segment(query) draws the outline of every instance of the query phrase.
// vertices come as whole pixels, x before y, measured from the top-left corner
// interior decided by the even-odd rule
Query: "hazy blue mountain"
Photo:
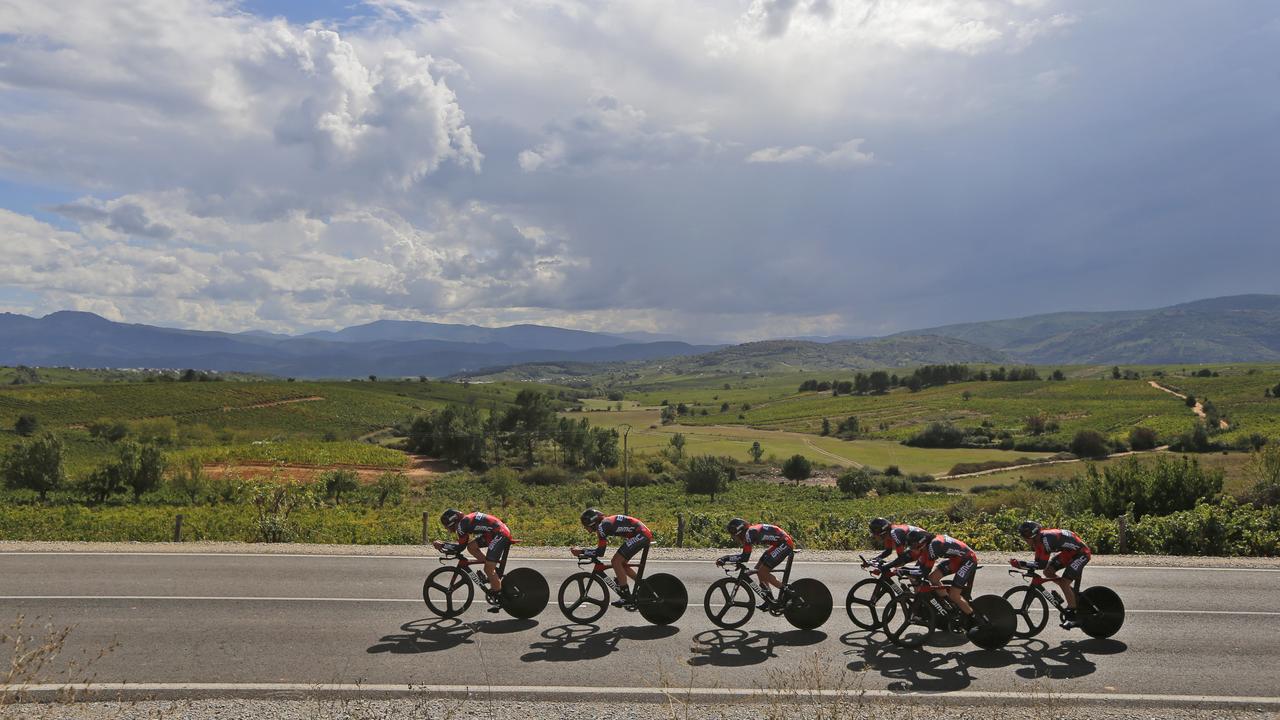
[[[323,331],[308,333],[302,337],[339,342],[355,342],[441,340],[465,343],[501,343],[514,348],[532,349],[577,350],[629,344],[633,342],[625,338],[598,333],[527,324],[493,328],[471,325],[392,320],[382,320],[346,328],[335,332]]]
[[[955,338],[1000,350],[1022,361],[1045,364],[1140,363],[1192,363],[1280,361],[1280,295],[1243,295],[1202,300],[1163,308],[1135,311],[1054,313],[1013,319],[953,325],[903,333],[897,337],[927,334]]]

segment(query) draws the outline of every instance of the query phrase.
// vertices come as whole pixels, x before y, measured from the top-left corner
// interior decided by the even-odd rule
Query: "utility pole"
[[[632,427],[628,424],[623,424],[619,426],[625,428],[623,437],[624,441],[623,459],[624,461],[624,515],[629,515],[629,466],[628,437]]]

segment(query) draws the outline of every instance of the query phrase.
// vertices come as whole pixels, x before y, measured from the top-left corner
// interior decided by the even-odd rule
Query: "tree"
[[[378,377],[374,374],[370,374],[367,379],[371,382],[376,382],[378,381]]]
[[[821,436],[826,436],[830,435],[831,431],[831,427],[830,422],[828,418],[823,418],[822,422],[821,431]]]
[[[45,501],[49,492],[60,488],[65,484],[66,476],[63,460],[64,448],[61,440],[50,432],[39,437],[24,441],[13,447],[0,464],[6,486],[10,488],[26,489],[37,492],[41,501]]]
[[[673,452],[677,460],[683,457],[686,440],[685,436],[681,433],[674,433],[669,441],[669,445]]]
[[[868,377],[868,381],[871,394],[883,394],[887,392],[890,386],[889,381],[889,374],[884,371],[873,371]]]
[[[720,459],[710,455],[703,455],[690,458],[685,474],[685,487],[687,493],[708,494],[714,503],[716,493],[720,492],[727,488],[730,475],[724,464]]]
[[[318,480],[325,493],[325,497],[332,500],[336,503],[341,503],[343,494],[354,492],[359,488],[358,475],[354,470],[344,469],[336,469],[323,472]]]
[[[963,400],[967,402],[971,399],[972,395],[971,391],[965,389],[961,394]]]
[[[487,487],[491,494],[500,501],[502,507],[506,508],[511,498],[517,490],[519,485],[516,473],[508,468],[497,467],[491,469],[485,473],[484,480]]]
[[[534,452],[540,439],[549,434],[556,421],[556,414],[550,396],[530,389],[523,389],[517,394],[514,407],[508,410],[501,424],[501,429],[509,433],[513,443],[524,450],[526,463],[530,468],[535,462]]]
[[[1129,435],[1129,444],[1132,450],[1137,451],[1150,450],[1155,448],[1158,443],[1158,437],[1155,431],[1149,428],[1137,426],[1131,429]]]
[[[1029,416],[1024,419],[1024,426],[1027,433],[1036,436],[1042,435],[1046,430],[1049,420],[1047,414],[1042,411],[1038,414]]]
[[[1054,381],[1065,381],[1065,376],[1063,372],[1059,369],[1055,369],[1052,374],[1050,378]]]
[[[720,413],[727,413],[730,408],[729,402],[722,402],[720,409]]]
[[[402,501],[404,495],[408,488],[408,479],[402,472],[387,472],[380,475],[375,482],[374,487],[377,497],[377,506],[380,510],[388,502],[398,506]]]
[[[208,495],[210,484],[202,463],[199,458],[193,456],[187,458],[186,462],[171,476],[169,484],[172,491],[188,500],[190,504],[197,505]]]
[[[112,495],[130,489],[136,502],[143,494],[159,487],[163,477],[166,463],[163,453],[155,445],[142,445],[128,440],[118,446],[116,460],[93,472],[85,481],[85,489],[99,504]]]
[[[34,415],[24,414],[19,416],[14,425],[14,429],[17,434],[23,437],[29,437],[35,434],[39,425],[38,419]]]
[[[756,464],[760,463],[762,456],[763,458],[764,451],[759,441],[753,441],[753,443],[749,450],[749,452],[752,458],[752,462]]]
[[[1187,407],[1193,407],[1196,405],[1197,401],[1194,395],[1189,393],[1185,398],[1184,402]]]
[[[795,482],[798,485],[800,481],[809,478],[812,472],[812,463],[807,458],[800,454],[796,454],[787,459],[782,466],[782,473],[784,477]]]
[[[852,497],[863,497],[873,489],[875,484],[872,474],[864,468],[850,468],[837,477],[836,483],[839,490],[843,493]]]
[[[1110,448],[1106,438],[1099,432],[1092,430],[1079,430],[1073,439],[1070,446],[1071,452],[1079,457],[1095,459],[1104,458],[1109,454]]]
[[[1119,380],[1122,376],[1121,369],[1117,366],[1112,366],[1111,373],[1112,379]]]

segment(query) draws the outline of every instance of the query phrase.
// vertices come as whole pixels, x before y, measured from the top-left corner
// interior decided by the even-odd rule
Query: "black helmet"
[[[1017,529],[1018,534],[1025,539],[1030,539],[1039,534],[1042,530],[1041,524],[1035,521],[1030,520],[1026,520],[1019,525]]]
[[[934,534],[928,531],[917,529],[909,532],[907,536],[907,545],[911,547],[916,547],[924,544],[933,538]]]
[[[870,533],[877,536],[882,534],[888,530],[891,526],[890,520],[882,517],[878,517],[871,520],[869,524]]]
[[[726,524],[726,531],[733,537],[735,537],[747,529],[748,524],[744,519],[738,518],[733,518]]]
[[[459,510],[451,508],[444,511],[441,516],[440,520],[443,526],[448,529],[452,529],[461,518],[462,514]]]
[[[603,517],[603,513],[597,509],[593,508],[588,508],[581,514],[580,519],[583,526],[587,528],[592,528],[598,524]]]

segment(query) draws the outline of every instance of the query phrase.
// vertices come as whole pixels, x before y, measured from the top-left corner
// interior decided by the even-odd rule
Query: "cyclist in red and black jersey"
[[[1068,629],[1075,626],[1076,592],[1082,577],[1083,568],[1091,560],[1091,550],[1075,532],[1061,529],[1044,529],[1039,522],[1028,520],[1019,525],[1018,532],[1028,543],[1036,555],[1031,563],[1011,558],[1010,564],[1017,568],[1043,570],[1045,578],[1053,580],[1061,589],[1067,606],[1061,626]],[[1061,578],[1056,574],[1061,570]]]
[[[441,515],[441,521],[445,528],[457,535],[457,543],[434,541],[433,545],[437,550],[451,553],[458,552],[464,547],[478,560],[484,563],[484,568],[490,587],[491,597],[502,592],[502,583],[496,567],[510,547],[512,538],[509,528],[496,516],[478,512],[463,515],[459,510],[449,509]],[[495,604],[489,611],[498,613],[501,609]],[[485,553],[481,552],[480,545],[486,545]]]
[[[907,524],[895,524],[884,518],[878,517],[870,521],[869,526],[870,532],[873,538],[883,543],[884,548],[882,552],[871,560],[872,564],[880,568],[892,568],[904,565],[913,560],[907,540],[910,531],[923,531],[921,528]],[[885,563],[886,558],[891,554],[896,552],[896,558],[891,562]]]
[[[926,574],[932,585],[941,585],[943,576],[954,575],[949,587],[944,590],[938,590],[936,594],[946,597],[966,616],[972,619],[973,609],[964,597],[964,591],[972,584],[978,564],[978,556],[966,543],[946,535],[937,534],[924,530],[915,530],[908,533],[908,544],[918,564],[920,574]]]
[[[742,518],[734,518],[726,526],[727,531],[735,541],[742,543],[742,552],[720,558],[715,562],[721,566],[731,563],[747,563],[756,545],[769,545],[755,568],[765,599],[760,606],[760,610],[770,610],[774,601],[770,588],[777,588],[781,596],[789,595],[792,590],[775,577],[772,571],[782,562],[793,554],[795,543],[791,536],[780,527],[769,524],[758,524],[750,525]]]
[[[627,564],[636,554],[652,543],[653,534],[640,519],[624,515],[606,516],[596,508],[590,508],[583,512],[580,518],[584,527],[596,532],[598,541],[596,549],[571,548],[571,552],[576,556],[601,557],[608,545],[608,537],[615,536],[624,539],[622,544],[615,553],[611,561],[619,588],[619,599],[613,602],[613,606],[622,607],[631,601],[629,586],[629,579],[636,578],[637,571]]]

